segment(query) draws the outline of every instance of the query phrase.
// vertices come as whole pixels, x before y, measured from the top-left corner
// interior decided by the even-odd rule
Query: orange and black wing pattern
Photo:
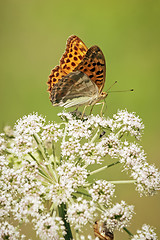
[[[86,46],[81,39],[74,35],[73,35],[68,38],[65,52],[60,60],[60,64],[53,69],[52,70],[47,83],[48,85],[48,90],[50,94],[52,90],[52,89],[55,85],[61,78],[65,76],[69,73],[73,71],[79,64],[81,62],[87,51],[88,50]],[[50,97],[51,99],[51,96]]]
[[[48,85],[48,90],[50,94],[50,100],[54,106],[65,106],[65,107],[81,105],[93,104],[97,101],[99,101],[105,82],[106,72],[106,67],[105,58],[101,50],[98,46],[93,46],[88,49],[81,39],[74,35],[68,38],[65,52],[60,60],[60,64],[54,68],[49,76]],[[91,82],[86,85],[86,79]],[[86,75],[81,76],[80,72]],[[78,81],[78,84],[75,82]],[[75,88],[77,88],[75,92]]]
[[[74,71],[78,70],[85,73],[97,86],[99,90],[100,94],[101,93],[105,83],[106,71],[106,67],[105,58],[101,50],[98,46],[91,46],[93,47],[89,48],[86,54],[82,60],[79,64],[75,69]]]

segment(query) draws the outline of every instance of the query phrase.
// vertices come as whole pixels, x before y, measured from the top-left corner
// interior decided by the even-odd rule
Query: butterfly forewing
[[[55,84],[63,77],[74,70],[82,60],[88,49],[87,48],[83,42],[77,36],[73,35],[68,38],[65,52],[60,60],[60,65],[55,67],[56,68],[52,69],[48,82],[47,81],[48,87],[48,91],[51,93],[51,91]],[[51,99],[51,94],[50,96]]]
[[[106,71],[106,67],[105,58],[101,50],[98,46],[91,46],[93,47],[89,48],[86,54],[83,59],[75,69],[74,71],[78,70],[84,72],[97,86],[99,90],[99,92],[101,92],[103,88],[105,83]]]
[[[63,72],[67,74],[74,70],[77,65],[81,62],[88,49],[82,41],[76,36],[71,36],[67,41],[67,43],[66,50],[60,61],[60,65]]]
[[[89,104],[95,100],[98,97],[99,93],[98,87],[96,85],[86,74],[80,71],[75,71],[70,73],[61,79],[55,86],[52,90],[51,94],[52,104],[55,105],[63,106],[67,108],[69,107],[78,106],[85,104]]]

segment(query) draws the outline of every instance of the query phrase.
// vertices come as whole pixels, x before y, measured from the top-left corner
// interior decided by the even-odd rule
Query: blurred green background
[[[121,93],[112,93],[107,98],[107,111],[105,115],[112,116],[117,110],[126,108],[130,111],[134,111],[143,119],[145,126],[145,133],[142,140],[142,144],[148,156],[149,163],[155,163],[160,168],[159,156],[160,152],[159,142],[160,130],[159,124],[160,118],[160,96],[159,98],[160,81],[160,1],[156,0],[130,0],[116,1],[101,0],[97,1],[91,0],[71,1],[37,0],[0,0],[0,29],[1,33],[0,44],[1,62],[0,66],[1,70],[0,93],[1,110],[0,125],[1,130],[7,124],[13,124],[16,120],[26,114],[36,111],[41,114],[47,116],[47,119],[59,121],[57,113],[63,109],[52,107],[48,97],[46,82],[52,68],[59,63],[59,60],[64,51],[67,38],[73,34],[79,36],[85,43],[89,47],[93,45],[97,45],[102,49],[107,61],[107,78],[104,91],[117,79],[118,83],[112,90],[122,90],[134,88],[135,92]],[[132,222],[132,227],[129,229],[134,233],[135,229],[141,228],[142,223],[146,223],[156,227],[158,236],[160,237],[160,194],[153,197],[140,197],[134,190],[134,186],[117,186],[117,201],[124,200],[129,204],[134,204],[136,213]],[[128,179],[127,175],[121,175],[118,166],[113,170],[106,173],[106,179]],[[116,233],[116,239],[128,239],[127,234]],[[99,106],[94,109],[94,113],[99,112]]]

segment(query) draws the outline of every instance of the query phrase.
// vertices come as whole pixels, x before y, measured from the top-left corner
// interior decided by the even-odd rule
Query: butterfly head
[[[104,99],[108,96],[108,93],[105,92],[101,92],[96,100],[96,103]]]
[[[101,92],[100,97],[101,95],[101,99],[105,99],[108,95],[109,94],[105,92]]]

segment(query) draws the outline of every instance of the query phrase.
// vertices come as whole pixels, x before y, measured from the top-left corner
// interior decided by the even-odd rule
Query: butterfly
[[[93,46],[88,49],[81,39],[74,35],[73,35],[68,38],[65,52],[60,60],[60,64],[53,69],[52,70],[47,83],[50,101],[51,101],[53,106],[61,106],[66,108],[71,107],[85,105],[92,105],[92,106],[107,96],[108,93],[102,92],[105,82],[106,72],[106,67],[105,58],[101,50],[97,45]]]
[[[105,226],[105,222],[100,221],[96,221],[94,225],[94,232],[95,236],[99,238],[101,240],[113,240],[114,238],[113,232],[112,234]]]

